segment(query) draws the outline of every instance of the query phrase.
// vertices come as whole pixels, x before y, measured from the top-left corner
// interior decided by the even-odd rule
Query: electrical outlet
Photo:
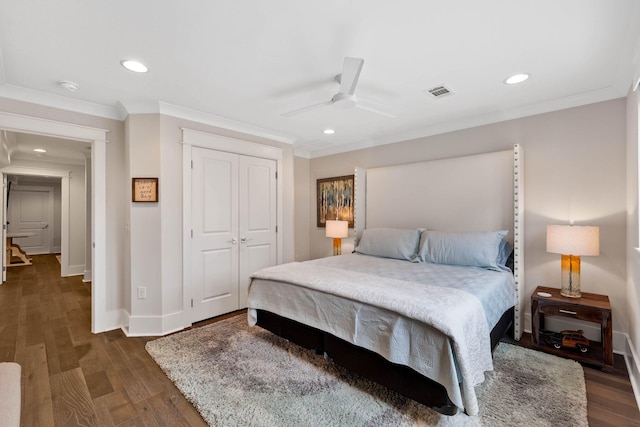
[[[138,287],[137,290],[137,295],[138,299],[146,299],[147,295],[146,291],[146,287]]]

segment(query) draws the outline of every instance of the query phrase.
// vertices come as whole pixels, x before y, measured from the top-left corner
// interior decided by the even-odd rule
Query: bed
[[[522,284],[520,277],[522,250],[520,241],[522,184],[519,147],[514,145],[514,150],[367,170],[356,169],[356,204],[355,253],[346,255],[272,267],[255,273],[249,289],[248,308],[249,324],[260,326],[296,343],[332,358],[335,362],[450,416],[461,410],[475,416],[479,408],[474,387],[484,380],[484,373],[492,369],[491,351],[509,328],[517,339],[521,336]],[[512,264],[506,260],[512,253]]]

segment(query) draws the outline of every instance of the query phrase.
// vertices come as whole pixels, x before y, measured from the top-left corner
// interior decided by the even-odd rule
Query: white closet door
[[[192,153],[193,166],[192,177],[192,226],[193,230],[192,247],[191,284],[193,303],[192,322],[212,317],[238,309],[238,286],[239,264],[238,235],[238,155],[199,148],[193,148]]]
[[[276,226],[277,222],[276,214],[277,210],[276,201],[276,161],[245,156],[240,156],[240,177],[239,181],[240,193],[239,201],[240,205],[239,215],[240,237],[240,274],[239,278],[240,294],[239,308],[247,308],[247,297],[251,274],[260,269],[275,265],[277,261]]]

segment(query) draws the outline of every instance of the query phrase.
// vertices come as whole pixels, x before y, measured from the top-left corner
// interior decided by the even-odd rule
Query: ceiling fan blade
[[[326,106],[330,105],[333,103],[330,101],[325,101],[325,102],[314,104],[309,106],[294,110],[281,114],[282,116],[287,117],[295,116],[296,115],[301,114],[308,111]]]
[[[360,58],[345,57],[344,60],[342,73],[340,79],[340,86],[339,93],[344,93],[350,95],[354,94],[364,62],[364,60]]]
[[[397,117],[397,112],[387,107],[372,101],[364,100],[359,98],[355,108],[362,109],[389,117],[393,118]]]

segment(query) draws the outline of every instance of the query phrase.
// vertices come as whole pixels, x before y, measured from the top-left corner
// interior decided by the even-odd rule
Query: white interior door
[[[14,238],[13,242],[18,244],[26,253],[30,255],[51,253],[51,230],[49,226],[53,221],[53,188],[43,187],[13,186],[9,195],[8,219],[9,219],[8,231],[15,233],[32,233],[31,237]]]
[[[276,189],[276,161],[245,156],[240,156],[239,203],[240,249],[240,275],[239,308],[246,308],[250,275],[256,271],[277,264],[276,226],[277,222]]]
[[[193,147],[192,155],[192,263],[191,268],[192,288],[192,322],[212,317],[238,309],[238,277],[239,273],[238,230],[238,155]]]
[[[191,182],[192,213],[191,266],[192,311],[191,323],[246,307],[250,275],[259,269],[277,264],[277,241],[276,237],[277,211],[276,161],[195,147],[191,149],[193,162]]]

